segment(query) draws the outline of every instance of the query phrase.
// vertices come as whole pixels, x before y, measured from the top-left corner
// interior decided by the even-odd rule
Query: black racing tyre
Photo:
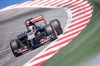
[[[19,45],[17,44],[16,40],[12,40],[10,43],[10,46],[13,53],[16,58],[18,56],[22,54],[18,54],[17,52],[14,51],[19,49]]]
[[[51,41],[52,39],[52,41],[56,39],[57,39],[57,35],[55,30],[51,25],[47,25],[46,27],[45,25],[45,28],[47,35],[51,35],[52,37]]]
[[[53,19],[50,23],[50,25],[52,25],[56,31],[57,33],[57,35],[59,35],[63,33],[63,30],[62,30],[60,22],[56,19],[54,21]]]

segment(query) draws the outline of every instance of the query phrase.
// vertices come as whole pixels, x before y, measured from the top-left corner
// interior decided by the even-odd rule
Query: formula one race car
[[[52,41],[58,38],[56,37],[64,32],[62,31],[64,30],[62,30],[60,22],[56,19],[52,20],[49,24],[47,24],[43,16],[44,15],[41,15],[35,18],[31,18],[27,20],[26,20],[25,24],[27,28],[27,31],[17,36],[17,38],[13,40],[11,40],[10,45],[12,51],[15,57],[16,57],[23,54],[25,52],[29,50],[33,49],[46,43],[47,42]],[[41,23],[42,22],[44,23]]]

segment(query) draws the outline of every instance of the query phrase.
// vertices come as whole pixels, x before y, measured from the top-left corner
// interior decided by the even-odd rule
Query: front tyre
[[[16,51],[19,49],[19,45],[18,45],[16,40],[13,40],[10,42],[10,46],[13,53],[15,57],[19,57],[18,56],[22,54],[20,53],[19,55]]]

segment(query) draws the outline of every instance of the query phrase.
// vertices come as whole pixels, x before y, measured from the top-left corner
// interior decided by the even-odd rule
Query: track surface
[[[9,10],[1,12],[0,13],[0,66],[16,66],[14,65],[18,66],[22,66],[24,64],[36,55],[43,49],[47,46],[49,45],[47,44],[46,44],[36,49],[21,56],[16,58],[14,57],[11,51],[9,41],[15,38],[16,38],[17,35],[26,30],[26,28],[24,24],[25,20],[29,18],[39,16],[37,15],[43,14],[45,18],[48,23],[52,20],[55,19],[59,19],[59,20],[61,23],[63,28],[65,27],[67,20],[66,18],[68,17],[66,12],[62,9],[58,9],[46,8],[33,8],[35,9],[29,8],[19,8],[15,9]]]

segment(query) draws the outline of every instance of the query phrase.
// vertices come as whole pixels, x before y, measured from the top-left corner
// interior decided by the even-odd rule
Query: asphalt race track
[[[17,37],[16,36],[22,32],[26,31],[26,28],[24,24],[25,20],[27,20],[27,19],[32,17],[33,18],[37,16],[42,14],[42,16],[43,14],[45,18],[48,23],[52,20],[54,19],[58,19],[61,23],[63,29],[64,28],[66,24],[67,20],[66,18],[68,17],[67,13],[62,9],[56,8],[18,8],[14,9],[8,10],[1,12],[0,13],[0,66],[22,66],[24,64],[36,55],[47,46],[50,44],[46,44],[38,48],[23,55],[16,58],[14,56],[11,51],[9,42],[13,39]]]

